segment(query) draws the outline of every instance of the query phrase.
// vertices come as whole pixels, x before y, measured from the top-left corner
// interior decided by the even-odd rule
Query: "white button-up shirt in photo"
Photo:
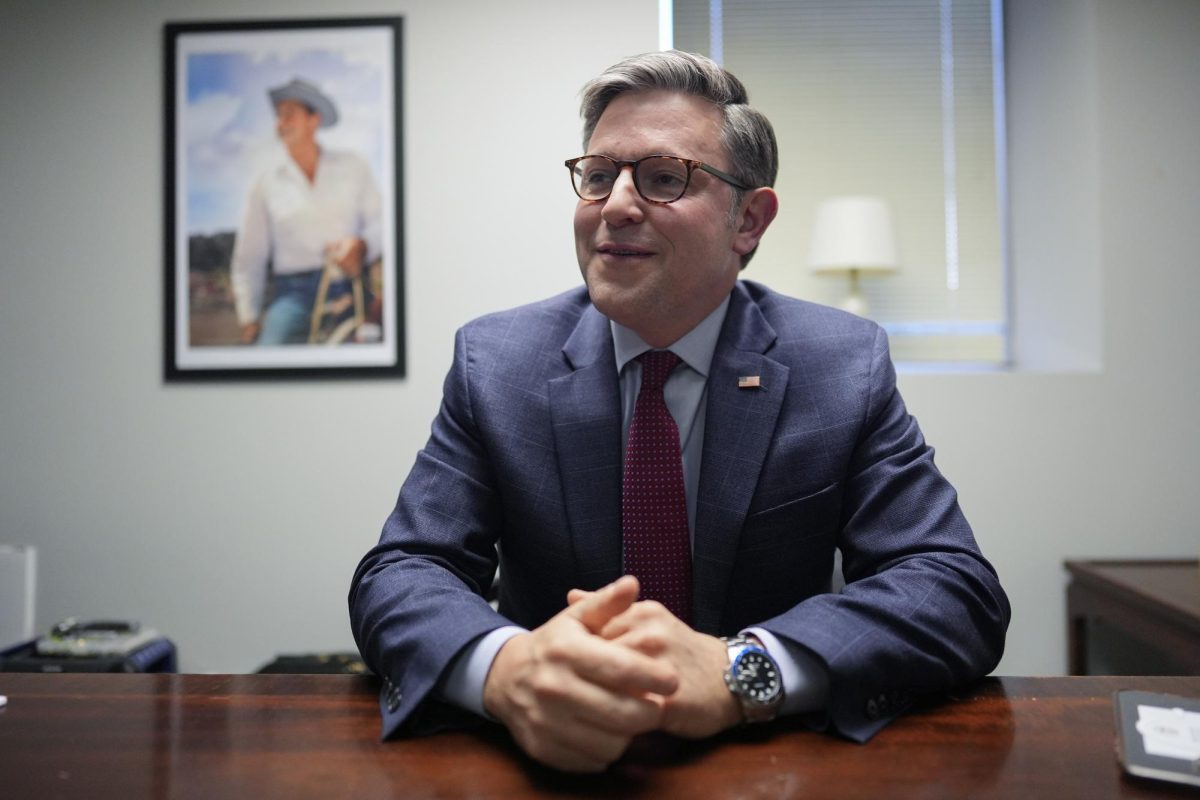
[[[366,242],[366,264],[379,257],[381,249],[381,197],[365,160],[351,153],[321,149],[314,178],[311,183],[286,152],[254,182],[250,192],[244,216],[236,238],[231,265],[231,279],[238,321],[243,325],[260,317],[268,263],[279,276],[319,269],[324,263],[326,246],[351,235]]]

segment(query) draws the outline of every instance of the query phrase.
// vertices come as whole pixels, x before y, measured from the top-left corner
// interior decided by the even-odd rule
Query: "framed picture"
[[[165,377],[166,381],[335,377],[399,377],[404,375],[404,318],[401,153],[401,21],[399,17],[183,23],[165,25]]]

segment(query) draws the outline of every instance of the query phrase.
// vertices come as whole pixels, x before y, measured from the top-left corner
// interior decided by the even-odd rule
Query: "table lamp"
[[[850,285],[848,294],[840,307],[859,316],[866,316],[868,307],[859,287],[860,273],[885,274],[897,271],[899,267],[896,251],[890,208],[883,198],[865,196],[840,196],[826,199],[818,207],[813,228],[808,261],[810,269],[817,274],[848,273]]]

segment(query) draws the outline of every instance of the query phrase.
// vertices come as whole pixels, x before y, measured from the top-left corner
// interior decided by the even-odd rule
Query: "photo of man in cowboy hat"
[[[322,147],[317,138],[317,131],[335,126],[340,118],[335,102],[315,84],[298,76],[266,92],[275,112],[275,131],[284,148],[279,158],[259,175],[251,187],[236,237],[230,268],[240,339],[243,344],[282,345],[309,342],[315,301],[333,300],[350,293],[350,282],[381,255],[380,195],[366,162],[354,153]],[[336,269],[334,280],[322,275],[329,264]]]

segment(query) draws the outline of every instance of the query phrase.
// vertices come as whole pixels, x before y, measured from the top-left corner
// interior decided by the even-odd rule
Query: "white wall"
[[[278,653],[352,648],[344,600],[353,566],[373,541],[435,413],[456,326],[480,313],[544,296],[577,283],[569,221],[573,204],[560,162],[579,148],[576,92],[586,79],[622,56],[657,46],[655,0],[619,0],[605,5],[599,26],[593,2],[359,1],[337,14],[402,14],[405,19],[405,157],[408,378],[391,382],[163,385],[161,378],[161,27],[164,21],[328,15],[333,8],[312,1],[6,3],[0,30],[0,414],[0,539],[39,547],[39,628],[69,614],[138,618],[171,634],[189,671],[251,671]],[[1013,599],[1014,619],[1002,673],[1059,673],[1064,667],[1063,557],[1197,555],[1200,494],[1192,490],[1200,431],[1192,406],[1200,381],[1191,350],[1200,338],[1193,305],[1200,292],[1200,166],[1193,139],[1200,126],[1200,5],[1189,0],[1009,0],[1013,252],[1017,292],[1047,347],[1087,347],[1088,311],[1103,324],[1102,363],[1077,374],[906,375],[901,384]],[[472,193],[462,160],[498,152],[525,166],[502,195]],[[1051,325],[1061,269],[1090,277],[1093,302],[1074,321]],[[748,276],[787,286],[762,257]],[[461,176],[463,193],[444,190],[447,176]]]
[[[901,385],[940,453],[939,462],[960,488],[962,501],[984,547],[998,567],[1015,606],[1008,650],[999,672],[1042,674],[1066,669],[1063,558],[1196,556],[1200,553],[1200,494],[1193,488],[1200,464],[1200,422],[1194,409],[1200,386],[1195,349],[1200,330],[1195,304],[1200,294],[1200,169],[1195,136],[1200,124],[1200,4],[1189,0],[1057,0],[1016,0],[1009,4],[1012,226],[1019,353],[1044,344],[1049,349],[1073,349],[1083,362],[1102,353],[1099,371],[1070,374],[1017,373],[960,379],[955,376],[912,376]],[[1089,349],[1079,336],[1094,324],[1055,274],[1061,270],[1079,279],[1079,291],[1100,298],[1101,344]],[[1066,308],[1057,324],[1053,317],[1056,302]]]
[[[606,4],[602,26],[591,2],[358,0],[347,6],[278,0],[182,2],[42,2],[5,3],[0,27],[0,368],[0,540],[33,543],[40,550],[39,629],[68,614],[139,618],[176,639],[185,670],[252,671],[278,653],[352,648],[345,599],[354,565],[373,542],[435,414],[456,328],[473,316],[566,289],[579,281],[570,225],[574,199],[561,161],[580,152],[577,94],[584,81],[626,54],[656,49],[655,0],[619,0]],[[162,383],[162,26],[165,21],[334,15],[403,15],[408,375],[403,381],[190,386]],[[493,162],[498,153],[512,160],[509,189],[482,194],[468,164]]]

